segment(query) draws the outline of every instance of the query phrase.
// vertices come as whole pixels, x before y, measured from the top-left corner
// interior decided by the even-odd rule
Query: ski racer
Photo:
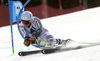
[[[58,45],[62,45],[67,44],[65,42],[69,40],[65,40],[54,38],[48,31],[48,30],[43,27],[41,21],[40,21],[38,17],[38,19],[35,17],[33,15],[30,11],[24,11],[21,16],[21,22],[19,28],[21,32],[24,37],[24,45],[26,46],[30,46],[30,44],[36,44],[38,46],[43,46],[41,47],[45,46]],[[39,41],[35,41],[38,40],[45,40],[48,42]]]

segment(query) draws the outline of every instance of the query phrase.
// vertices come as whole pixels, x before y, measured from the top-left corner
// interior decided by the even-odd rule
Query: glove
[[[29,38],[31,37],[26,36],[24,40],[24,44],[25,46],[29,46],[30,45],[30,41]]]
[[[26,36],[24,42],[25,47],[26,46],[30,46],[30,44],[35,44],[36,42],[36,38],[32,36],[30,37]]]
[[[29,40],[30,40],[30,44],[35,44],[36,42],[36,37],[32,36],[31,36]]]

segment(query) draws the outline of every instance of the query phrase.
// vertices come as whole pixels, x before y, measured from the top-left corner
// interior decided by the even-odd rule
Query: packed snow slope
[[[89,9],[68,14],[63,15],[54,17],[43,19],[41,19],[41,21],[44,27],[49,30],[50,33],[56,38],[66,39],[69,38],[74,40],[78,42],[83,42],[96,43],[100,43],[100,19],[99,21],[100,17],[100,7],[96,7],[98,8]],[[2,60],[5,61],[100,61],[100,45],[89,47],[81,49],[76,50],[66,51],[58,53],[46,54],[46,55],[41,53],[37,54],[30,55],[22,57],[18,56],[17,53],[22,50],[26,50],[32,48],[34,51],[36,48],[31,46],[29,47],[25,47],[23,44],[23,40],[20,35],[17,28],[17,25],[13,25],[13,30],[14,34],[13,32],[14,41],[15,53],[16,54],[12,55],[11,45],[11,41],[10,26],[2,27],[0,29],[0,35],[1,33],[0,40],[0,61]]]

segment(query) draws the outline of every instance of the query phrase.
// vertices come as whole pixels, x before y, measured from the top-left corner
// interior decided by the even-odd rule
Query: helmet
[[[26,21],[30,21],[32,19],[33,15],[30,11],[24,11],[21,16],[21,20]]]

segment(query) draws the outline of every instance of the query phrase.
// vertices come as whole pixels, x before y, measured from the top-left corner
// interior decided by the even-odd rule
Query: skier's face
[[[29,21],[22,21],[22,22],[24,25],[26,29],[30,24]]]

